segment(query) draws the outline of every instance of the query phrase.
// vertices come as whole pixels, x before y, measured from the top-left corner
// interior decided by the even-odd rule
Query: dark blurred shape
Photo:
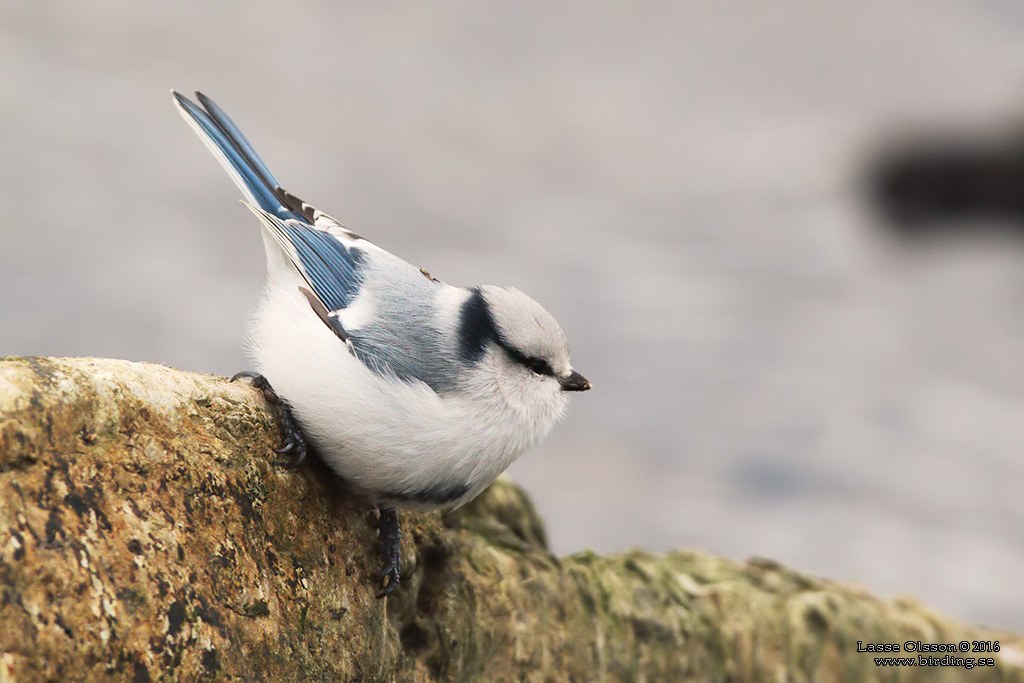
[[[1024,129],[1002,138],[975,139],[944,137],[924,138],[892,146],[880,155],[869,170],[868,183],[869,196],[890,221],[895,230],[908,236],[923,235],[940,231],[952,232],[976,226],[979,219],[996,219],[995,224],[1024,231]]]

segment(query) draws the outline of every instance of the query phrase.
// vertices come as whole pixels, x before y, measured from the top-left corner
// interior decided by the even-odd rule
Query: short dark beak
[[[585,391],[592,388],[592,384],[581,374],[574,370],[569,376],[557,378],[563,391]]]

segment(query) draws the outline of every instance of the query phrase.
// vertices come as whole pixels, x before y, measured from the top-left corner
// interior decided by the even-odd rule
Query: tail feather
[[[290,208],[282,196],[279,184],[246,138],[230,118],[211,100],[200,92],[196,93],[201,106],[179,93],[172,91],[177,106],[184,119],[199,136],[229,174],[249,202],[258,206],[265,211],[282,219],[296,219],[303,221],[302,215]]]
[[[212,100],[200,91],[196,91],[196,96],[200,103],[205,109],[213,120],[234,144],[237,149],[267,186],[272,189],[281,185],[266,166],[246,137],[228,115]]]

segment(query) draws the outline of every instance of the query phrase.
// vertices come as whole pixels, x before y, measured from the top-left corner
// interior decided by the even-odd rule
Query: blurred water
[[[860,173],[870,155],[915,126],[989,127],[1019,119],[1024,82],[1024,8],[1008,0],[868,2],[828,7],[806,0],[739,6],[713,2],[641,2],[615,7],[582,2],[487,4],[271,3],[7,2],[0,4],[0,197],[7,216],[0,231],[0,354],[96,355],[155,361],[186,369],[228,374],[245,367],[241,338],[264,272],[257,224],[236,201],[237,191],[173,111],[167,89],[203,88],[236,117],[286,186],[384,246],[451,282],[516,284],[550,307],[569,335],[577,365],[597,386],[577,399],[567,423],[511,470],[545,512],[557,551],[698,546],[739,559],[758,553],[832,578],[856,580],[883,594],[912,594],[954,615],[1024,629],[1024,457],[1024,243],[1004,235],[915,243],[892,239],[861,199]]]

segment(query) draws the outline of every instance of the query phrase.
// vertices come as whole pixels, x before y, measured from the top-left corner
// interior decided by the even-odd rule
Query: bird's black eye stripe
[[[537,374],[547,376],[553,376],[555,373],[548,362],[538,358],[527,358],[525,364],[528,369]]]
[[[514,360],[533,372],[539,375],[548,376],[554,376],[554,372],[552,367],[546,360],[535,357],[529,357],[510,346],[502,345],[505,349]]]
[[[507,342],[503,335],[494,327],[494,340],[509,356],[514,361],[522,365],[531,371],[539,375],[555,377],[555,373],[549,362],[541,358],[533,356],[528,356]]]

